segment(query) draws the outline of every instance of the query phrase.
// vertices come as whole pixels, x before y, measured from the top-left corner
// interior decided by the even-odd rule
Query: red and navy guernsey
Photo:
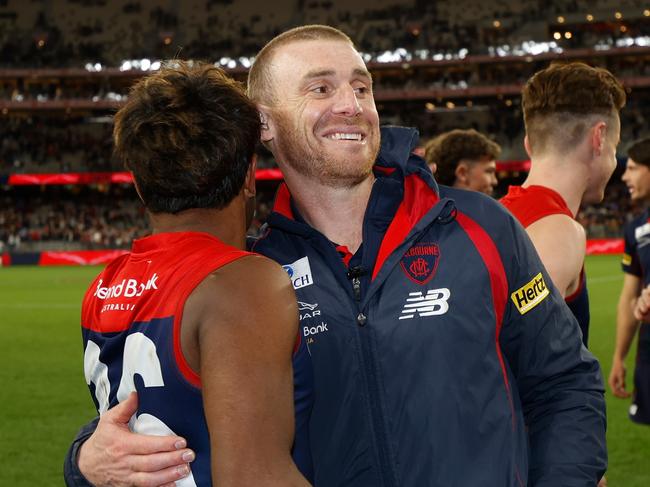
[[[542,218],[553,215],[566,215],[573,219],[574,217],[561,195],[550,188],[537,185],[532,185],[527,187],[515,186],[510,186],[508,192],[500,201],[520,222],[526,228]],[[577,320],[581,330],[583,343],[587,346],[588,344],[590,313],[588,291],[586,284],[586,274],[583,265],[580,275],[578,288],[570,295],[565,297],[565,301]]]
[[[191,465],[192,475],[176,483],[178,487],[212,486],[210,466],[210,441],[203,408],[200,377],[187,365],[180,346],[180,327],[185,301],[198,284],[210,273],[235,260],[250,254],[225,244],[209,234],[192,232],[157,234],[135,241],[131,252],[112,261],[95,280],[85,295],[82,310],[82,330],[84,345],[84,367],[86,379],[99,413],[123,400],[133,391],[138,391],[138,410],[130,422],[130,428],[135,432],[158,435],[177,434],[187,439],[188,444],[196,453],[196,459]],[[303,461],[309,456],[301,448]],[[298,352],[294,359],[302,360]]]

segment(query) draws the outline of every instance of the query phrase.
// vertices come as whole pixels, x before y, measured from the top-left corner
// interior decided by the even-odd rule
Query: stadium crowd
[[[59,250],[80,248],[84,249],[129,248],[133,239],[144,235],[149,231],[144,209],[136,200],[135,192],[132,187],[111,186],[110,190],[100,191],[78,187],[73,190],[51,187],[44,191],[31,189],[23,191],[5,192],[0,198],[0,251],[45,249],[46,248]]]
[[[127,3],[96,2],[69,0],[76,13],[72,20],[66,20],[45,10],[25,11],[27,7],[19,2],[4,2],[0,7],[4,20],[0,35],[0,67],[79,67],[88,62],[117,67],[122,60],[148,57],[167,59],[181,52],[183,57],[207,59],[225,55],[235,59],[252,56],[273,35],[293,24],[322,23],[337,25],[352,34],[359,48],[375,57],[398,46],[409,51],[424,50],[428,52],[457,55],[463,49],[469,54],[490,54],[496,46],[514,46],[525,40],[550,41],[558,28],[563,34],[569,27],[573,35],[555,40],[562,47],[616,46],[618,41],[650,35],[646,4],[640,0],[601,0],[597,2],[582,0],[523,0],[515,4],[501,0],[478,2],[463,0],[452,2],[431,2],[420,0],[401,2],[394,0],[355,2],[354,6],[339,0],[315,1],[301,0],[287,9],[277,8],[263,15],[263,4],[253,12],[230,0],[204,0],[203,15],[196,16],[190,7],[170,7],[168,3],[132,1]],[[106,14],[100,19],[89,15],[100,6]],[[125,29],[124,22],[114,22],[117,17],[129,20],[129,29]],[[584,14],[589,12],[595,13],[589,21]],[[540,28],[539,21],[546,23]]]
[[[15,188],[4,190],[0,197],[0,251],[30,251],[48,249],[128,249],[133,239],[146,235],[150,231],[144,208],[130,185],[112,185],[96,187],[71,187]],[[603,204],[582,208],[577,219],[586,229],[589,238],[621,238],[623,225],[642,210],[632,205],[626,188],[621,181],[618,171],[608,186]],[[248,234],[256,237],[270,212],[277,184],[267,183],[258,189],[256,214]],[[496,188],[495,197],[504,194],[507,188],[503,182]]]
[[[353,34],[361,51],[368,53],[382,122],[419,128],[422,144],[440,133],[457,128],[474,128],[502,145],[501,160],[524,160],[522,114],[517,90],[480,97],[464,94],[467,89],[520,85],[534,72],[548,64],[549,59],[526,59],[501,63],[465,62],[457,58],[474,55],[495,55],[494,46],[506,46],[506,55],[524,41],[555,42],[558,48],[570,49],[615,46],[620,39],[650,35],[650,12],[641,1],[526,0],[516,3],[497,0],[478,3],[465,0],[442,2],[379,0],[353,6],[334,0],[321,1],[301,0],[291,16],[287,8],[265,14],[263,5],[254,13],[233,0],[205,0],[205,15],[197,17],[181,4],[173,8],[154,2],[117,2],[70,0],[76,15],[66,21],[51,11],[29,11],[19,2],[0,2],[0,67],[81,67],[86,63],[118,66],[125,59],[184,57],[215,59],[223,54],[240,65],[243,58],[254,54],[266,40],[290,24],[316,22],[332,23]],[[127,248],[131,239],[145,231],[147,224],[133,193],[118,186],[97,191],[60,189],[31,192],[14,188],[5,190],[0,217],[0,246],[12,249],[25,248],[31,242],[66,242],[87,247]],[[112,154],[110,109],[61,111],[0,110],[0,177],[16,173],[123,171]],[[123,102],[133,75],[89,76],[0,76],[0,102],[41,102],[74,100]],[[626,191],[616,176],[604,204],[582,210],[578,218],[592,238],[618,236],[631,210]],[[627,143],[642,136],[650,118],[650,92],[635,87],[622,114],[621,155]],[[650,63],[626,56],[596,56],[589,61],[606,67],[622,79],[650,77]],[[382,54],[402,47],[406,57],[427,51],[427,59],[458,59],[454,63],[382,66]],[[267,216],[275,189],[266,187],[259,195],[257,218],[251,230],[254,235]],[[277,167],[271,155],[260,147],[258,168]],[[106,15],[87,20],[99,8],[105,9]],[[505,182],[496,191],[505,194]],[[130,35],[125,35],[124,26],[128,24]],[[615,10],[621,16],[611,20]]]
[[[0,177],[13,173],[115,171],[124,170],[112,155],[111,125],[109,117],[68,116],[64,118],[33,114],[16,116],[0,117]],[[384,123],[418,127],[423,142],[441,133],[455,128],[474,129],[486,134],[503,147],[502,160],[519,160],[527,158],[523,146],[523,126],[519,97],[506,98],[449,102],[454,106],[445,103],[425,104],[421,101],[381,102],[379,108]],[[622,121],[622,151],[625,144],[642,136],[650,118],[650,95],[638,90],[629,100],[621,115]],[[262,168],[276,168],[274,159],[260,147],[258,165]]]

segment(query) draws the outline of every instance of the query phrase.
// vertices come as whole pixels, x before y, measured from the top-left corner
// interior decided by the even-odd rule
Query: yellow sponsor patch
[[[511,298],[521,315],[526,313],[532,309],[545,299],[549,295],[549,291],[544,280],[541,271],[529,282],[511,294]]]
[[[623,254],[622,263],[624,265],[630,265],[632,262],[632,257],[628,254],[624,253],[626,254]]]

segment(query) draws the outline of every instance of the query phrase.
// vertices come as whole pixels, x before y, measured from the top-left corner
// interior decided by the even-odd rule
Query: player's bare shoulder
[[[584,261],[586,240],[584,229],[574,219],[567,215],[551,215],[543,218],[530,225],[526,229],[542,261],[555,285],[561,292],[564,297],[576,288]]]
[[[217,306],[223,310],[230,308],[249,308],[253,302],[259,307],[260,303],[273,302],[279,303],[288,300],[295,302],[295,295],[287,273],[276,262],[257,254],[250,254],[233,261],[211,273],[196,289],[196,294],[210,307]]]
[[[529,225],[526,229],[530,236],[535,241],[533,236],[542,238],[554,242],[561,247],[568,245],[584,246],[586,239],[584,228],[574,219],[568,215],[560,214],[555,214],[544,217]]]

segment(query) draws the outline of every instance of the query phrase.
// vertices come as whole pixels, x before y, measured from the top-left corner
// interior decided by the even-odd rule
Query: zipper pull
[[[347,273],[347,277],[352,283],[355,298],[358,303],[361,298],[361,288],[360,277],[365,274],[365,270],[360,266],[356,266],[349,269]]]
[[[360,278],[356,277],[352,279],[352,283],[354,292],[354,294],[356,301],[360,301],[361,295],[361,291]]]

